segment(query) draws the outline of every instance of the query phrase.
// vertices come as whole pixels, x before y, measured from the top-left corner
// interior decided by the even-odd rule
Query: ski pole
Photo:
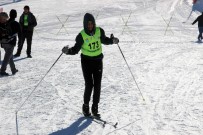
[[[18,124],[18,117],[17,112],[15,113],[16,117],[16,134],[19,135]]]
[[[130,72],[137,87],[139,91],[141,96],[142,96],[143,101],[145,101],[145,100],[141,91],[135,78],[130,68],[124,55],[118,43],[117,44],[117,45],[123,57]]]
[[[50,68],[47,72],[39,82],[35,87],[33,90],[26,99],[21,106],[17,109],[16,114],[18,112],[25,103],[27,101],[34,91],[35,91],[42,81],[47,75],[50,71],[60,58],[62,56],[63,52],[60,54],[60,55]]]

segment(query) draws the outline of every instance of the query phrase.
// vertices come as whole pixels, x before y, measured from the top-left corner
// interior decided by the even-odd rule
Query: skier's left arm
[[[35,16],[31,13],[32,19],[30,26],[32,27],[36,27],[37,25],[37,21]]]
[[[102,28],[100,28],[101,36],[101,43],[106,44],[104,45],[114,44],[118,44],[119,43],[119,39],[115,37],[111,36],[110,38],[108,37],[106,37],[105,32]]]

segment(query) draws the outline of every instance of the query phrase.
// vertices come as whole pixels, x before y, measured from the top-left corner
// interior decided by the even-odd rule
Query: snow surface
[[[198,33],[196,25],[192,26],[191,23],[200,13],[194,13],[186,23],[182,23],[187,17],[192,9],[192,5],[186,0],[181,0],[179,4],[177,0],[108,0],[104,1],[98,0],[25,0],[23,1],[3,6],[4,10],[8,12],[13,8],[17,9],[19,17],[23,10],[24,5],[29,5],[32,11],[38,20],[38,26],[36,27],[33,39],[32,59],[26,58],[26,43],[24,46],[21,57],[15,59],[16,66],[20,71],[14,76],[0,78],[0,135],[11,135],[15,134],[24,135],[44,135],[48,134],[55,135],[163,135],[203,135],[203,44],[196,41]],[[62,47],[66,45],[74,46],[75,38],[83,27],[83,17],[86,12],[93,13],[96,19],[96,23],[106,31],[106,35],[113,34],[121,40],[119,44],[134,75],[140,89],[146,101],[143,101],[140,93],[117,46],[118,45],[107,46],[103,46],[104,60],[104,70],[102,84],[101,97],[99,109],[103,119],[113,123],[118,122],[117,130],[108,124],[104,127],[100,124],[89,119],[85,119],[81,113],[81,107],[83,103],[84,82],[81,69],[80,59],[80,55],[71,56],[63,55],[36,89],[39,82],[60,55]],[[61,30],[62,24],[59,22],[65,23]],[[9,66],[7,71],[10,73]]]

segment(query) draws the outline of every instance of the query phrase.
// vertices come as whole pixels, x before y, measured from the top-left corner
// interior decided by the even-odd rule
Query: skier
[[[84,78],[85,82],[84,101],[84,103],[82,106],[82,111],[85,117],[86,116],[90,116],[89,105],[92,90],[94,87],[93,94],[93,103],[91,107],[91,111],[94,116],[100,117],[100,115],[98,112],[98,104],[100,100],[101,83],[103,67],[103,63],[102,61],[103,57],[102,50],[102,45],[100,44],[107,44],[105,45],[111,44],[115,44],[119,43],[119,39],[112,36],[111,37],[111,38],[106,37],[104,30],[101,28],[96,26],[95,20],[92,14],[88,13],[87,12],[84,16],[83,24],[84,28],[77,36],[75,45],[71,48],[67,46],[65,46],[62,50],[62,52],[68,55],[73,55],[77,54],[80,50],[81,48],[81,64]]]
[[[32,58],[31,53],[32,38],[35,25],[36,26],[37,26],[37,22],[35,16],[30,12],[30,8],[29,6],[25,6],[24,9],[24,11],[20,18],[20,21],[19,22],[21,26],[22,30],[22,36],[20,42],[18,42],[18,46],[17,53],[13,56],[15,57],[19,57],[21,53],[21,49],[22,50],[25,39],[27,39],[27,56],[28,58]]]
[[[15,21],[16,16],[17,18],[17,14],[16,10],[12,9],[10,12],[10,18],[7,22],[8,17],[7,13],[3,12],[0,13],[1,19],[1,26],[0,26],[4,31],[5,32],[1,34],[1,43],[2,49],[3,47],[5,51],[5,55],[1,66],[0,75],[4,76],[8,76],[10,74],[6,73],[6,71],[7,65],[9,64],[13,75],[17,73],[15,72],[19,72],[18,71],[15,66],[13,59],[13,51],[16,44],[16,38],[18,33],[20,37],[21,32],[20,25],[19,23]]]
[[[198,26],[199,32],[198,39],[200,42],[203,38],[202,36],[203,30],[203,13],[202,11],[202,15],[198,16],[197,19],[191,24],[193,25],[197,22],[198,22]]]

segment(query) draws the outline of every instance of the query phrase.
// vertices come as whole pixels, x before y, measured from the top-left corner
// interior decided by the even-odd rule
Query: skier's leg
[[[201,27],[198,27],[199,32],[198,39],[200,42],[202,38],[202,32]]]
[[[12,47],[10,45],[6,45],[4,48],[5,52],[4,58],[1,66],[1,73],[5,73],[6,69],[7,69],[7,65],[9,64],[13,51]]]
[[[200,27],[200,35],[201,41],[203,39],[202,35],[203,31],[203,27]]]
[[[32,40],[33,32],[27,32],[27,55],[30,56],[31,56],[31,50]]]
[[[97,63],[95,63],[95,69],[93,74],[94,82],[94,87],[93,100],[92,111],[93,115],[98,115],[98,104],[100,100],[101,86],[102,74],[103,70],[103,66],[102,59],[101,61],[97,61]]]
[[[103,64],[102,59],[101,61],[97,61],[97,63],[95,65],[95,69],[93,74],[94,82],[94,87],[93,100],[93,104],[98,104],[100,100],[101,83],[103,68]]]
[[[18,44],[17,53],[14,55],[15,57],[20,56],[23,46],[24,42],[26,37],[25,38],[25,33],[22,32],[22,37],[18,37],[20,38],[18,42]]]
[[[84,103],[82,107],[83,114],[86,116],[89,116],[90,115],[89,108],[89,104],[92,91],[93,85],[92,73],[91,68],[91,62],[87,61],[89,60],[83,60],[82,58],[81,62],[83,74],[85,82],[85,86],[84,97]]]
[[[17,70],[14,63],[13,58],[13,54],[14,46],[11,46],[10,50],[9,48],[10,57],[9,64],[13,75],[14,73],[15,75],[16,70]]]
[[[92,91],[93,85],[92,73],[91,68],[91,62],[90,62],[87,60],[81,60],[82,69],[85,82],[85,86],[84,99],[84,104],[89,104],[90,99]]]

